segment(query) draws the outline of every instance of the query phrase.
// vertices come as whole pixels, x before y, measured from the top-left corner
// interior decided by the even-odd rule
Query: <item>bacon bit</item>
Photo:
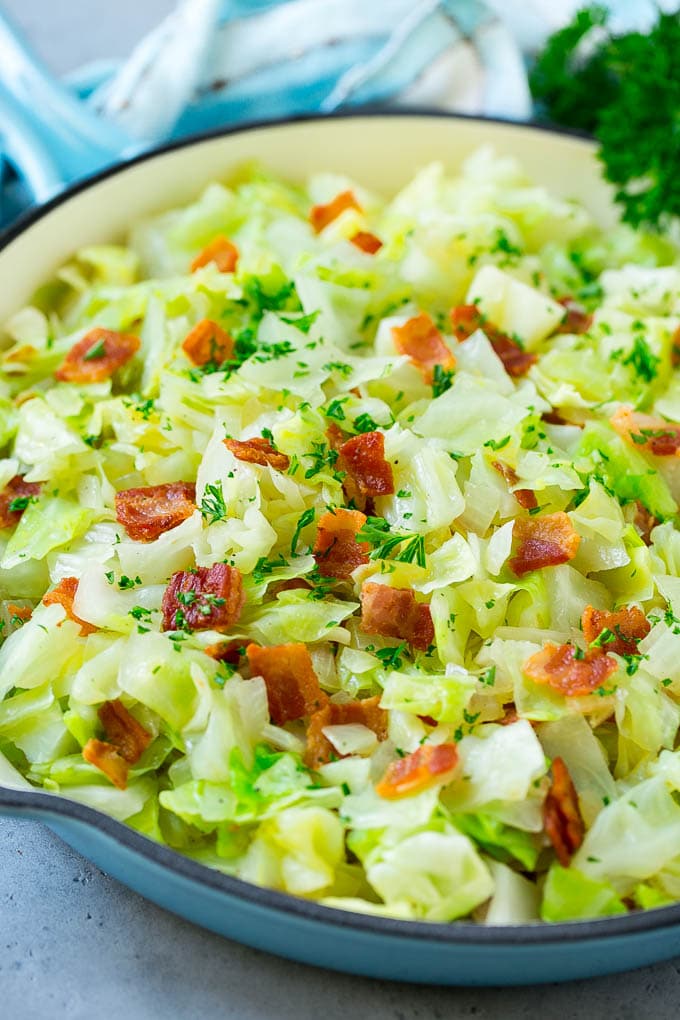
[[[336,422],[331,422],[326,429],[326,436],[329,446],[332,450],[339,451],[341,447],[348,438],[346,433],[338,426]]]
[[[434,640],[434,629],[429,605],[418,603],[412,590],[392,588],[385,585],[368,582],[363,587],[361,593],[362,614],[361,621],[361,628],[364,632],[407,641],[415,648],[426,652]]]
[[[312,715],[327,703],[327,695],[321,690],[308,648],[302,642],[265,647],[254,644],[247,645],[246,652],[252,676],[263,676],[266,687],[271,720],[275,725],[282,725],[289,721]]]
[[[339,216],[348,209],[354,209],[361,212],[361,207],[351,190],[347,190],[335,196],[329,203],[312,206],[309,216],[309,220],[314,230],[318,234]]]
[[[311,716],[307,729],[307,746],[304,760],[308,767],[315,769],[331,760],[337,752],[323,733],[324,728],[331,725],[362,724],[375,733],[380,742],[387,738],[387,712],[379,707],[380,695],[372,697],[340,704],[329,702]]]
[[[359,231],[350,239],[351,243],[361,250],[369,254],[374,254],[382,248],[383,242],[375,235],[369,232]]]
[[[556,757],[552,762],[552,782],[544,803],[543,810],[544,829],[555,851],[560,864],[564,867],[568,867],[572,856],[583,842],[585,827],[580,811],[577,793],[568,770],[562,758]]]
[[[517,547],[515,556],[509,561],[509,565],[517,576],[522,576],[530,571],[567,562],[575,557],[580,543],[580,537],[573,527],[570,519],[566,513],[561,511],[543,516],[515,519],[513,534]]]
[[[75,577],[65,577],[54,588],[43,596],[42,601],[43,605],[59,604],[65,609],[66,617],[76,623],[80,624],[80,636],[86,636],[96,631],[97,627],[79,618],[73,611],[73,604],[80,580]]]
[[[129,769],[129,765],[113,745],[95,738],[91,738],[87,741],[82,750],[82,755],[85,761],[93,765],[105,774],[116,787],[122,790],[126,789]]]
[[[530,657],[524,664],[522,668],[525,675],[538,684],[546,684],[565,696],[572,697],[590,694],[602,685],[618,669],[616,660],[598,648],[588,649],[580,659],[576,657],[577,648],[570,644],[556,645],[548,641],[541,650]]]
[[[673,368],[680,367],[680,325],[675,331],[671,339],[671,363]]]
[[[621,437],[632,445],[645,448],[649,452],[657,456],[680,456],[680,425],[667,422],[663,419],[635,412],[629,405],[621,405],[610,419],[610,424]]]
[[[431,384],[434,377],[434,369],[438,364],[445,371],[451,371],[455,368],[456,360],[430,316],[425,313],[421,313],[407,321],[404,325],[391,328],[396,350],[410,358],[412,363],[421,373],[425,382]]]
[[[419,715],[416,717],[427,725],[432,727],[436,727],[438,725],[438,721],[432,717],[428,715]]]
[[[342,444],[339,451],[338,468],[346,473],[343,488],[348,499],[360,496],[376,496],[393,494],[395,490],[392,467],[384,458],[384,434],[375,431],[356,435]]]
[[[587,312],[584,306],[570,296],[565,296],[558,299],[558,303],[564,307],[566,311],[565,317],[555,330],[555,334],[568,334],[579,335],[588,332],[593,322],[593,316]]]
[[[182,349],[195,366],[203,366],[210,363],[221,365],[233,356],[234,344],[230,335],[217,323],[212,320],[205,318],[196,324],[183,341]]]
[[[226,630],[235,624],[239,619],[245,600],[240,572],[235,568],[223,563],[217,563],[210,567],[198,567],[188,571],[178,571],[173,574],[162,598],[163,631],[178,630],[186,627],[192,630]]]
[[[96,383],[108,379],[134,356],[140,347],[141,342],[138,337],[97,327],[91,330],[73,346],[55,372],[55,376],[58,381],[81,383]]]
[[[357,567],[368,562],[369,542],[357,542],[356,535],[366,522],[366,516],[359,511],[340,508],[321,516],[318,522],[316,539],[313,551],[314,558],[323,576],[346,580]]]
[[[506,371],[512,378],[523,377],[538,359],[536,354],[525,351],[510,338],[500,336],[490,340],[492,348],[503,364]]]
[[[225,662],[236,667],[239,664],[240,658],[244,650],[243,645],[241,641],[223,641],[207,646],[203,649],[204,653],[217,661]]]
[[[651,531],[662,522],[655,516],[642,504],[640,500],[636,500],[633,524],[636,530],[647,546],[651,545]]]
[[[152,740],[152,735],[140,724],[119,699],[103,702],[98,711],[98,716],[103,726],[108,743],[114,746],[125,761],[130,764],[135,764],[140,758]]]
[[[638,643],[651,631],[651,625],[640,608],[635,606],[627,607],[614,611],[599,610],[588,605],[584,610],[581,621],[584,638],[590,646],[606,628],[615,636],[613,641],[603,642],[602,649],[622,656],[638,654]]]
[[[395,799],[419,793],[435,785],[443,785],[451,781],[458,764],[459,757],[456,745],[450,742],[437,745],[423,745],[410,754],[391,763],[388,767],[385,774],[375,788],[377,795],[387,799]]]
[[[454,336],[462,343],[480,328],[485,333],[494,351],[501,361],[507,373],[512,377],[516,378],[525,375],[529,369],[537,360],[537,356],[524,350],[519,344],[486,320],[475,304],[457,306],[452,309],[450,314]]]
[[[286,471],[290,465],[290,458],[274,448],[268,439],[260,437],[256,437],[243,441],[228,438],[223,441],[225,446],[231,451],[238,460],[263,466],[270,466],[277,470]]]
[[[513,724],[521,720],[514,703],[510,703],[504,706],[503,705],[504,714],[502,718],[498,720],[499,724],[504,726]]]
[[[192,261],[189,268],[192,273],[199,269],[204,267],[211,263],[215,263],[219,272],[224,273],[231,273],[235,271],[238,262],[239,254],[237,247],[223,235],[217,235]]]
[[[32,610],[30,606],[20,606],[14,603],[8,603],[6,607],[8,614],[12,620],[17,619],[25,622],[31,618],[32,614]]]
[[[536,496],[533,490],[522,488],[515,490],[513,493],[519,505],[525,509],[535,509],[538,505]],[[493,468],[501,474],[511,488],[519,482],[519,478],[514,470],[511,466],[499,461],[494,461],[492,464]]]
[[[15,474],[0,493],[0,528],[12,527],[18,523],[26,508],[9,510],[11,505],[15,500],[32,500],[40,494],[41,488],[40,484],[25,482],[23,476]]]
[[[176,482],[153,486],[134,488],[118,491],[115,496],[116,519],[125,529],[129,537],[135,541],[146,542],[155,540],[163,533],[176,527],[193,514],[196,509],[194,483],[184,482]]]

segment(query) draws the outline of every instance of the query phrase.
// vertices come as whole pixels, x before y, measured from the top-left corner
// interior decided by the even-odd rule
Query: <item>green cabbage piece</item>
[[[554,864],[548,872],[543,891],[540,915],[542,920],[556,922],[588,919],[626,913],[627,909],[614,888],[606,882],[596,880],[587,876],[574,867],[565,868]]]

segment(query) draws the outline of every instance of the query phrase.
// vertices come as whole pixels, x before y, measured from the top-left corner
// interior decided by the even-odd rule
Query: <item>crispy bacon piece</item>
[[[289,721],[312,715],[327,703],[327,695],[321,690],[308,648],[305,644],[297,643],[263,647],[251,643],[245,648],[252,675],[262,676],[265,682],[271,719],[274,724],[281,725]]]
[[[359,511],[339,508],[331,512],[327,512],[320,517],[317,526],[317,533],[313,554],[322,576],[340,579],[347,579],[357,567],[368,562],[369,543],[357,541],[356,536],[366,522],[366,516]]]
[[[359,231],[351,237],[351,243],[361,250],[369,254],[374,254],[382,248],[383,244],[381,240],[375,235],[369,232]]]
[[[80,581],[75,577],[65,577],[53,589],[44,595],[42,601],[44,605],[59,604],[65,609],[66,617],[80,625],[80,636],[86,636],[96,631],[97,627],[79,618],[73,611],[73,603]]]
[[[0,493],[0,528],[12,527],[18,523],[29,501],[35,499],[40,494],[41,488],[39,483],[26,483],[22,475],[15,475]],[[19,500],[19,506],[11,510],[12,504]]]
[[[509,565],[517,576],[522,576],[530,571],[567,562],[574,558],[579,547],[580,537],[573,527],[570,519],[566,513],[561,511],[541,516],[515,519],[513,537],[516,543],[516,551],[514,557],[509,560]]]
[[[280,471],[286,471],[290,465],[290,458],[285,454],[275,449],[268,438],[255,437],[247,440],[241,441],[228,438],[223,440],[224,444],[234,455],[238,460],[263,466],[270,466]]]
[[[98,711],[98,716],[104,729],[107,741],[114,746],[125,761],[130,764],[135,764],[139,759],[152,740],[152,736],[135,718],[126,708],[119,699],[103,702]]]
[[[221,641],[207,646],[203,649],[204,653],[217,661],[225,662],[234,666],[238,665],[244,649],[243,642],[236,640],[230,641]]]
[[[223,235],[218,235],[191,261],[190,268],[191,273],[213,262],[221,273],[230,273],[235,271],[238,261],[239,253],[237,247]]]
[[[348,499],[368,496],[372,497],[393,494],[395,490],[392,467],[384,458],[384,434],[375,431],[356,435],[342,444],[339,451],[338,468],[347,473],[342,486]]]
[[[430,316],[425,313],[421,313],[407,321],[404,325],[391,328],[396,350],[410,358],[412,363],[421,373],[425,382],[431,384],[433,380],[435,366],[439,365],[445,371],[451,371],[455,368],[456,360]]]
[[[496,722],[504,726],[513,724],[521,720],[514,702],[503,705],[504,716]]]
[[[435,785],[443,785],[451,781],[457,768],[459,757],[456,745],[451,742],[437,745],[423,745],[410,754],[391,763],[388,767],[385,774],[375,787],[376,793],[385,799],[394,799],[419,793]]]
[[[525,509],[535,509],[538,504],[534,490],[521,488],[515,490],[513,493],[519,505]],[[494,461],[492,464],[493,468],[501,474],[511,488],[519,482],[519,478],[513,468],[509,465],[499,461]]]
[[[581,621],[584,638],[588,644],[592,644],[606,628],[615,636],[613,640],[602,644],[603,650],[623,656],[638,654],[638,643],[651,631],[651,625],[640,608],[635,606],[627,607],[614,611],[599,610],[587,605],[583,612]]]
[[[668,422],[663,419],[636,412],[628,405],[621,405],[610,420],[611,425],[620,436],[632,445],[658,456],[680,456],[680,425]]]
[[[412,590],[392,588],[385,585],[368,582],[363,585],[361,593],[362,614],[361,621],[361,628],[364,632],[408,641],[415,649],[426,651],[434,641],[434,629],[429,605],[418,603]]]
[[[361,724],[374,732],[380,741],[385,740],[387,736],[387,712],[379,707],[380,695],[369,698],[354,700],[340,705],[330,701],[311,716],[307,729],[307,746],[305,754],[305,762],[310,768],[315,769],[331,760],[337,753],[330,742],[323,733],[324,728],[331,725]]]
[[[56,379],[60,381],[79,383],[95,383],[108,379],[134,356],[140,346],[140,339],[135,336],[97,327],[91,330],[73,346],[55,372]]]
[[[587,332],[590,328],[594,319],[577,300],[568,295],[557,299],[559,303],[566,309],[566,315],[554,332],[558,334],[572,334],[579,335]]]
[[[647,546],[651,545],[651,531],[662,522],[655,516],[642,504],[640,500],[636,500],[633,524],[636,530]]]
[[[109,743],[92,737],[87,741],[82,750],[83,759],[93,765],[105,774],[116,787],[123,790],[127,788],[127,782],[129,766],[116,747]]]
[[[227,630],[238,621],[245,601],[241,575],[237,569],[223,563],[217,563],[209,567],[197,567],[187,571],[179,571],[173,574],[162,598],[163,631],[178,630],[184,627],[194,630]]]
[[[313,206],[309,215],[309,219],[314,231],[318,234],[346,210],[353,209],[362,212],[361,206],[351,190],[346,190],[333,198],[330,202]]]
[[[512,377],[520,377],[526,374],[531,366],[537,361],[537,356],[524,350],[519,344],[486,320],[475,304],[455,306],[450,313],[454,336],[462,343],[480,328],[485,333],[494,351],[502,362],[507,373]]]
[[[326,430],[326,436],[329,446],[332,450],[339,451],[345,441],[347,440],[348,436],[335,421],[331,421]]]
[[[583,842],[585,827],[580,811],[577,793],[568,770],[562,758],[556,757],[552,762],[552,782],[544,803],[543,810],[544,829],[555,850],[558,860],[563,867],[568,867],[572,856]]]
[[[569,697],[588,695],[604,684],[609,677],[617,670],[617,662],[600,648],[590,649],[577,658],[578,650],[571,644],[556,645],[548,641],[541,650],[530,657],[523,665],[523,673],[537,684],[547,684],[555,690]]]
[[[217,323],[212,320],[205,318],[196,324],[188,334],[182,344],[182,349],[195,366],[203,366],[210,363],[221,365],[233,356],[234,344],[230,335]]]
[[[125,529],[129,537],[136,541],[147,542],[155,540],[163,533],[176,527],[193,514],[196,509],[194,483],[184,482],[176,482],[153,486],[134,488],[118,491],[115,496],[116,519]]]
[[[30,619],[32,615],[32,611],[31,607],[25,605],[21,606],[14,603],[7,603],[7,612],[12,621],[19,620],[25,622]]]

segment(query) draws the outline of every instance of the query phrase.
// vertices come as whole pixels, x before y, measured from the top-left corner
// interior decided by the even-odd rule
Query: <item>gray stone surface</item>
[[[620,976],[570,984],[506,990],[432,989],[353,978],[286,962],[240,946],[203,931],[150,904],[100,872],[39,824],[0,819],[0,1018],[10,1020],[86,1020],[110,1015],[129,1020],[146,1020],[186,1018],[242,1020],[364,1020],[430,1020],[473,1017],[477,1020],[675,1020],[680,1014],[680,960]],[[167,0],[5,0],[1,7],[15,18],[56,71],[64,71],[96,58],[119,55],[173,4]]]
[[[238,1020],[424,1020],[537,1020],[676,1020],[680,1012],[680,962],[657,966],[625,975],[570,984],[508,989],[444,989],[402,985],[334,974],[270,957],[203,931],[150,904],[100,872],[37,823],[0,819],[0,1017],[10,1020],[80,1020],[113,1015],[124,1020],[173,1020],[187,1018]]]

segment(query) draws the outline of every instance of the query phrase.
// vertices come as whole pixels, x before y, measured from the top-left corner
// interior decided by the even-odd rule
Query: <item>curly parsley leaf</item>
[[[647,35],[635,31],[616,36],[607,28],[608,14],[604,7],[595,5],[579,11],[570,25],[551,36],[531,72],[530,85],[543,119],[593,133],[600,143],[599,154],[606,178],[613,184],[624,223],[661,229],[671,217],[680,215],[680,175],[676,174],[680,156],[680,135],[676,127],[680,118],[680,77],[677,73],[677,55],[680,50],[680,12],[662,13]]]

